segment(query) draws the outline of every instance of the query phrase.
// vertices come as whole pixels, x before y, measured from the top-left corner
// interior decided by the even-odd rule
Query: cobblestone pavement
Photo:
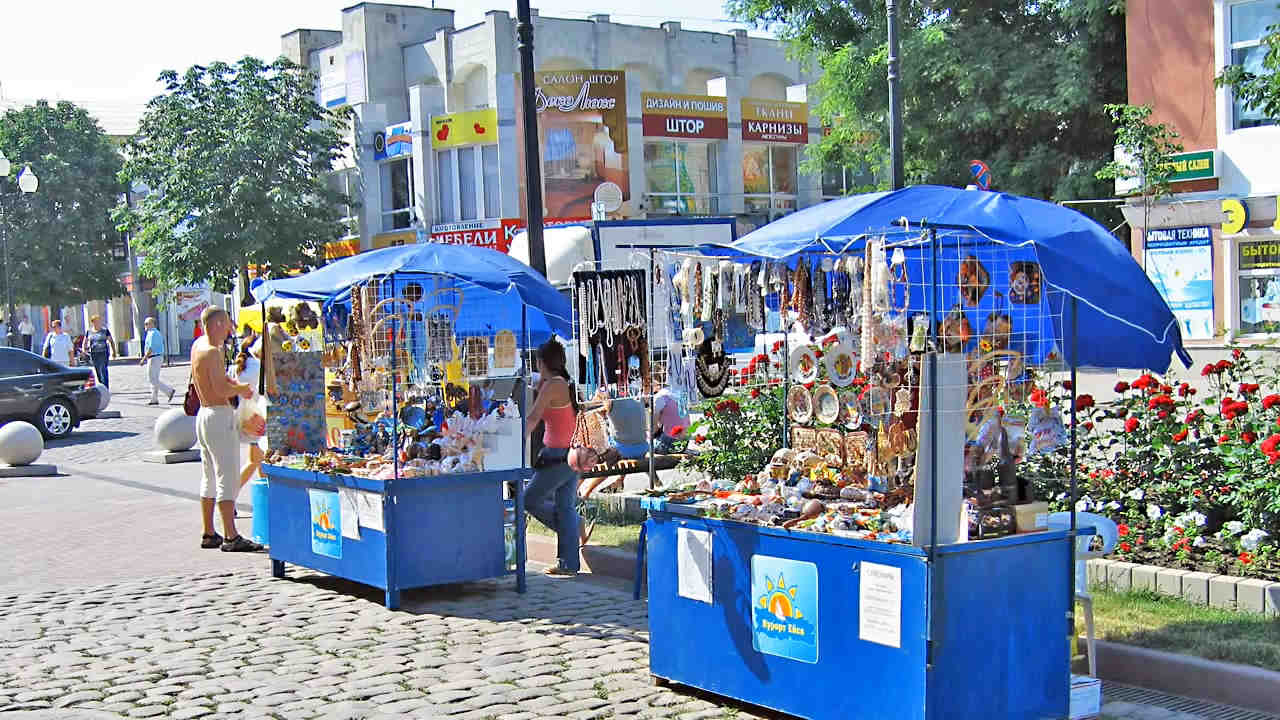
[[[561,581],[531,576],[527,596],[517,595],[512,579],[406,593],[403,612],[388,612],[369,588],[291,568],[291,580],[272,580],[264,570],[129,582],[66,593],[29,593],[0,597],[6,612],[0,619],[0,709],[79,708],[133,716],[329,718],[386,717],[531,718],[538,717],[752,717],[740,708],[722,708],[700,697],[651,686],[647,670],[646,608],[620,591],[585,580]]]

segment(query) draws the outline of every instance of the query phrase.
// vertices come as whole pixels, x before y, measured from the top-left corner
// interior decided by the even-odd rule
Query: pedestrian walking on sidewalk
[[[28,318],[24,314],[18,326],[18,332],[20,336],[21,343],[21,347],[29,352],[33,351],[33,345],[34,327]]]
[[[534,404],[527,421],[530,433],[541,421],[544,425],[543,448],[535,464],[535,471],[526,491],[526,505],[530,514],[557,533],[559,563],[545,572],[552,577],[572,577],[579,572],[580,520],[576,510],[578,474],[568,463],[568,454],[577,425],[577,403],[569,381],[564,347],[553,337],[537,349],[538,371],[541,379]]]
[[[95,314],[90,319],[91,329],[84,339],[85,349],[97,376],[97,382],[109,388],[110,386],[108,371],[110,361],[115,357],[114,340],[109,330],[103,326],[101,316]]]
[[[140,364],[147,366],[149,379],[152,389],[151,399],[148,405],[159,405],[159,395],[167,393],[167,404],[171,403],[176,390],[161,381],[160,374],[165,355],[165,344],[164,337],[156,327],[156,320],[152,317],[147,317],[144,321],[145,334],[143,345],[143,357]]]
[[[229,402],[234,398],[251,399],[254,390],[248,385],[228,377],[222,348],[232,327],[229,315],[221,308],[207,307],[201,315],[202,337],[193,344],[191,355],[192,378],[200,403],[196,419],[197,436],[203,467],[200,491],[203,528],[201,547],[208,549],[220,547],[223,552],[259,552],[264,547],[242,537],[235,527],[235,498],[239,489],[239,433],[235,411]],[[213,517],[215,505],[221,516],[225,538],[216,534]]]
[[[52,321],[51,333],[46,334],[43,344],[41,355],[46,358],[71,367],[74,344],[71,336],[63,331],[61,319]]]

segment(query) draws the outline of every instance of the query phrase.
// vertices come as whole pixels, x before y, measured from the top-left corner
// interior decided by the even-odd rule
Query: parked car
[[[92,369],[85,367],[71,368],[27,351],[15,348],[0,348],[0,422],[23,420],[33,423],[48,439],[66,438],[82,419],[96,415],[100,399]]]

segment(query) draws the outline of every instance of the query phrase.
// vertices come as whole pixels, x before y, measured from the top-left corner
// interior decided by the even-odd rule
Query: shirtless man
[[[239,434],[236,427],[235,413],[229,402],[233,396],[250,399],[254,390],[247,384],[228,378],[222,348],[232,327],[228,313],[221,308],[209,307],[202,313],[200,323],[204,333],[193,344],[191,354],[192,377],[201,405],[196,418],[197,436],[203,467],[200,493],[203,525],[202,548],[210,549],[220,547],[223,552],[260,552],[263,546],[243,538],[235,528],[235,501],[239,485]],[[226,539],[215,533],[213,517],[215,502],[221,516]]]

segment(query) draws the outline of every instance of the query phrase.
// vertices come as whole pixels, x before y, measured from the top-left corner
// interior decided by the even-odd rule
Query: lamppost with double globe
[[[12,277],[9,264],[9,250],[6,225],[3,221],[3,203],[0,203],[0,239],[3,243],[3,258],[5,281],[7,329],[7,344],[11,347],[16,347],[18,338],[15,321],[15,313],[12,295]],[[33,194],[38,188],[38,179],[29,166],[25,166],[18,172],[17,185],[22,194]],[[12,166],[11,161],[0,150],[0,178],[8,179]],[[4,188],[0,186],[0,194]]]

